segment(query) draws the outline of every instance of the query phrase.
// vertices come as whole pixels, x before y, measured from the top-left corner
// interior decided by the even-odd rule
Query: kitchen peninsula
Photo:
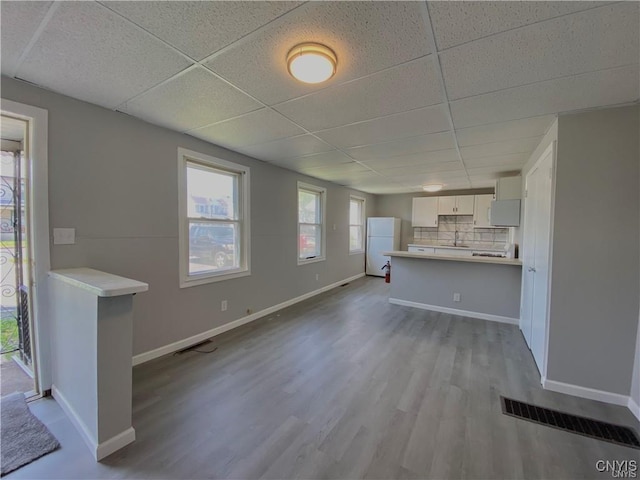
[[[517,259],[449,254],[400,251],[392,251],[383,253],[391,257],[392,270],[389,302],[391,303],[451,314],[515,324],[519,322],[522,262]]]

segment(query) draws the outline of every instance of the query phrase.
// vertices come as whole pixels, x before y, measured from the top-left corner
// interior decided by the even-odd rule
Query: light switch
[[[53,241],[54,245],[64,245],[75,244],[75,228],[53,228]]]

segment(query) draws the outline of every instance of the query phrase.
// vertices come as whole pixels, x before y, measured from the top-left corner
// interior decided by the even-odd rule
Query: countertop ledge
[[[410,247],[421,247],[432,248],[445,249],[460,250],[471,251],[494,252],[505,252],[504,248],[486,247],[481,247],[469,246],[463,247],[444,245],[424,244],[412,243],[407,245]]]
[[[50,271],[48,276],[90,292],[100,297],[112,297],[133,294],[147,291],[149,288],[148,284],[127,278],[115,275],[89,268],[74,268],[70,269],[62,269]]]
[[[518,259],[514,259],[493,257],[453,256],[438,254],[430,254],[401,251],[390,251],[388,252],[383,252],[383,255],[394,257],[398,257],[435,260],[452,261],[476,263],[484,263],[504,265],[522,266],[522,262]]]

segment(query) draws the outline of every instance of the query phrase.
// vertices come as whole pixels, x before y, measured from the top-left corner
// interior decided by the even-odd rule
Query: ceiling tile
[[[421,14],[421,6],[416,2],[310,2],[305,5],[285,15],[282,19],[209,60],[206,64],[222,76],[270,106],[320,89],[369,74],[431,53],[427,45],[424,20]],[[317,85],[306,85],[292,78],[288,73],[286,66],[286,54],[296,45],[305,42],[318,42],[326,45],[335,51],[338,59],[337,75],[327,84]]]
[[[274,161],[329,151],[334,148],[309,134],[277,140],[271,142],[237,148],[236,150],[247,155],[266,161]]]
[[[468,170],[478,167],[501,167],[505,165],[518,165],[523,166],[529,158],[532,152],[526,152],[524,153],[520,153],[504,155],[495,155],[483,157],[479,157],[470,159],[465,158],[464,162]]]
[[[404,166],[417,165],[434,164],[448,162],[456,162],[460,165],[458,154],[454,148],[450,150],[444,150],[415,154],[364,161],[362,162],[375,169],[378,168],[392,168],[395,166]]]
[[[186,131],[221,120],[236,116],[260,108],[259,103],[219,79],[202,67],[195,67],[150,90],[141,96],[131,101],[127,102],[121,110],[142,119],[180,131]]]
[[[347,153],[355,159],[363,161],[424,152],[451,149],[455,149],[455,139],[451,132],[440,133],[425,135],[387,142],[383,143],[348,149]]]
[[[335,150],[326,152],[299,157],[273,160],[272,163],[276,164],[283,167],[298,171],[299,170],[306,170],[317,167],[322,167],[333,166],[353,162],[351,158],[339,151]]]
[[[450,172],[464,173],[464,169],[461,168],[461,162],[446,162],[442,163],[396,167],[392,168],[375,168],[376,171],[383,175],[392,177],[396,176],[431,173]]]
[[[315,132],[316,135],[339,148],[346,148],[365,145],[421,135],[445,131],[450,128],[446,104],[421,108],[336,128]]]
[[[61,2],[39,38],[35,43],[17,73],[19,77],[57,92],[106,107],[113,108],[187,67],[189,63],[179,54],[109,10],[93,2]]]
[[[294,124],[278,113],[270,109],[264,108],[238,117],[193,130],[188,132],[191,135],[216,144],[230,148],[272,141],[305,133],[303,129]]]
[[[565,76],[638,63],[640,57],[639,36],[639,2],[623,2],[551,20],[483,39],[447,51],[439,55],[449,99],[453,100],[507,88]]]
[[[330,174],[340,174],[351,173],[366,172],[370,173],[372,170],[362,164],[352,161],[351,162],[319,167],[309,168],[302,168],[299,170],[312,175],[317,173]]]
[[[442,93],[436,70],[430,56],[370,76],[327,89],[277,105],[275,109],[310,131],[326,129],[440,103],[442,99]]]
[[[1,23],[0,34],[1,38],[0,42],[2,46],[1,67],[2,74],[12,76],[19,59],[53,2],[43,1],[26,2],[10,1],[2,1],[0,4],[0,13]]]
[[[496,142],[460,148],[461,154],[464,160],[485,157],[494,157],[500,155],[523,153],[531,153],[540,142],[543,136]]]
[[[457,129],[472,126],[506,121],[535,116],[636,101],[639,97],[638,66],[635,65],[547,81],[456,101],[450,104],[454,123]]]
[[[440,50],[471,41],[500,32],[535,23],[555,17],[605,4],[607,2],[575,1],[570,2],[562,1],[530,1],[522,2],[490,1],[460,2],[448,1],[429,2],[429,13],[432,21],[437,44]]]
[[[458,143],[461,147],[494,142],[511,139],[531,137],[544,135],[555,119],[554,115],[541,116],[512,121],[467,128],[457,130],[456,135]]]
[[[302,3],[298,2],[273,1],[265,2],[249,2],[175,1],[160,2],[136,1],[108,1],[106,6],[124,16],[153,34],[195,59],[200,60],[239,39],[261,26],[266,24]]]

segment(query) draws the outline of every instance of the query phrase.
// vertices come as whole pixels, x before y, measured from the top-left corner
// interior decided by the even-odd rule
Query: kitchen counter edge
[[[398,257],[422,259],[463,262],[507,265],[518,266],[522,266],[521,260],[515,259],[493,257],[467,256],[453,256],[438,254],[432,254],[418,253],[403,251],[390,251],[388,252],[383,252],[383,255],[394,257]]]

